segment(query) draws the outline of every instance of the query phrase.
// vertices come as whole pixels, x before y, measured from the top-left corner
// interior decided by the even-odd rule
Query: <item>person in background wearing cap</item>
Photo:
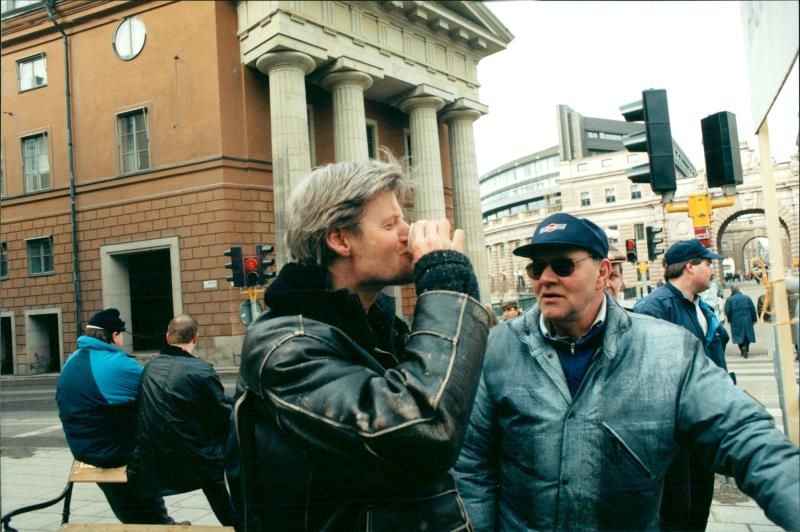
[[[510,301],[504,302],[501,306],[504,321],[508,321],[517,317],[521,314],[518,302],[514,300]]]
[[[705,355],[721,368],[726,369],[725,349],[729,336],[713,309],[698,295],[711,287],[714,272],[711,261],[725,258],[705,248],[699,240],[692,239],[675,242],[666,252],[664,258],[664,272],[665,284],[634,305],[634,312],[649,315],[682,326],[693,334],[703,345]],[[702,449],[683,448],[667,474],[661,512],[662,526],[669,530],[702,530],[706,527],[714,490],[714,473],[701,455]]]
[[[611,269],[606,288],[614,299],[619,299],[622,291],[625,286],[622,275],[622,266],[626,261],[626,257],[617,249],[609,245],[609,253],[608,257],[611,264]]]
[[[605,290],[611,267],[605,233],[591,221],[558,212],[539,223],[529,244],[516,248],[514,254],[532,259],[527,268],[538,303],[516,320],[500,323],[490,334],[482,376],[462,450],[454,470],[474,530],[659,530],[659,509],[665,473],[681,445],[688,441],[703,449],[708,467],[736,478],[738,486],[760,504],[770,519],[791,531],[800,527],[800,451],[776,428],[770,414],[732,383],[728,375],[707,360],[701,342],[684,329],[665,321],[624,311]]]
[[[66,360],[57,384],[56,393],[59,415],[69,448],[76,459],[96,467],[109,468],[127,465],[131,459],[137,442],[138,391],[143,368],[122,350],[125,324],[116,308],[110,308],[94,314],[87,324],[85,334],[77,339],[78,349]],[[122,523],[171,524],[176,523],[168,516],[163,498],[138,491],[129,475],[128,483],[98,483],[116,516]]]

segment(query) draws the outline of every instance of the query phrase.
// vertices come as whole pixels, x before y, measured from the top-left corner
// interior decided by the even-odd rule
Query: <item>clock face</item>
[[[135,58],[142,50],[144,46],[146,38],[146,31],[145,26],[141,19],[137,16],[127,17],[121,21],[116,30],[114,36],[113,45],[115,52],[120,59],[125,60],[130,60]]]

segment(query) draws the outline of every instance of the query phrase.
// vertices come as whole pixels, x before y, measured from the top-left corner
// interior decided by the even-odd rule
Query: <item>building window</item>
[[[22,143],[23,165],[23,172],[25,179],[25,192],[30,193],[48,189],[51,187],[49,160],[48,137],[46,133],[41,133],[33,136],[23,138]]]
[[[612,159],[603,159],[601,162],[601,166],[604,167],[608,167],[612,166]]]
[[[630,190],[630,196],[632,200],[640,199],[642,198],[642,194],[641,187],[639,184],[632,184]]]
[[[44,54],[38,54],[38,55],[17,61],[18,79],[18,88],[20,92],[47,85],[46,59]]]
[[[146,109],[139,109],[130,112],[118,115],[118,126],[121,174],[129,173],[144,170],[150,168],[148,127]]]
[[[619,238],[618,225],[609,225],[607,233],[608,237],[608,242],[613,245],[619,243]]]
[[[367,120],[366,127],[366,133],[368,156],[371,159],[377,159],[378,155],[377,151],[379,146],[377,132],[377,123],[372,120]]]
[[[634,224],[634,238],[637,240],[644,240],[645,238],[645,231],[644,224],[642,223],[637,223],[639,224]]]
[[[606,203],[615,203],[616,201],[616,197],[615,188],[611,187],[613,188],[606,188],[605,191],[605,199]]]
[[[627,157],[627,161],[630,162],[638,162],[640,159],[639,154],[634,153],[632,154],[628,154]]]
[[[33,5],[42,2],[42,0],[3,0],[0,4],[0,12],[5,13]]]
[[[590,194],[589,192],[581,192],[580,197],[580,205],[583,206],[589,206],[591,205],[591,201]]]
[[[577,170],[580,171],[586,171],[588,168],[588,163],[579,163],[577,166]]]
[[[7,246],[7,242],[0,242],[0,278],[4,279],[8,277],[8,265]]]
[[[27,241],[28,262],[29,266],[28,270],[30,275],[39,275],[53,272],[52,237],[45,237],[43,238],[31,239]]]
[[[113,47],[118,57],[123,60],[130,60],[135,58],[141,51],[145,43],[146,35],[146,31],[143,21],[137,16],[124,18],[118,26],[114,34]]]

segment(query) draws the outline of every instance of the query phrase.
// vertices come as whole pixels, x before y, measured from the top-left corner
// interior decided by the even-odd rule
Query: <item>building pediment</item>
[[[478,101],[477,63],[484,57],[504,49],[513,37],[492,13],[479,2],[367,1],[305,1],[288,0],[264,1],[242,0],[237,3],[240,50],[243,63],[252,67],[264,53],[286,50],[302,52],[313,58],[318,69],[329,70],[344,58],[353,64],[370,65],[365,71],[377,80],[365,95],[373,100],[388,101],[417,86],[425,85],[451,95],[446,101],[454,101],[460,98]]]

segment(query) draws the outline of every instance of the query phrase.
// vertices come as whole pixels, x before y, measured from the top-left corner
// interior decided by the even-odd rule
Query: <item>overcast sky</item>
[[[495,1],[485,3],[515,37],[507,49],[484,59],[479,65],[480,101],[489,106],[489,114],[475,122],[478,169],[480,175],[514,159],[557,144],[556,106],[564,103],[585,116],[620,119],[619,106],[640,99],[642,89],[659,88],[667,90],[673,136],[698,168],[704,167],[700,119],[723,110],[736,114],[740,140],[747,140],[757,148],[750,105],[739,2],[571,2]],[[796,64],[769,118],[772,153],[777,160],[787,160],[798,134],[798,80]]]

